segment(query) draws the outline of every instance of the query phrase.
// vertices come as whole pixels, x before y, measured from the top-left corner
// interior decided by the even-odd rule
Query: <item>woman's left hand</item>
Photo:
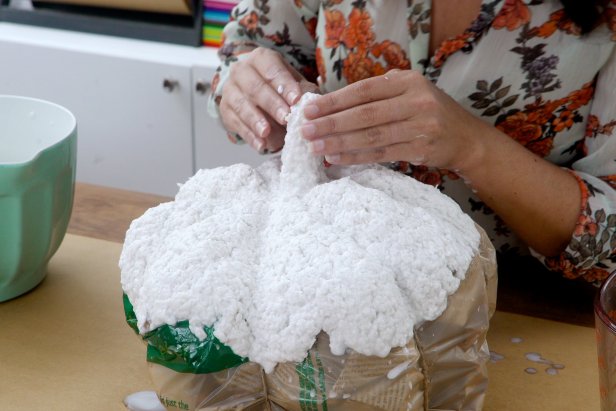
[[[328,162],[340,165],[396,161],[407,161],[413,164],[437,167],[464,173],[467,168],[482,164],[483,151],[481,135],[490,131],[491,127],[473,116],[419,73],[409,70],[393,70],[384,75],[360,81],[320,97],[303,109],[307,121],[302,128],[303,137],[310,141],[311,150],[316,154],[324,155]]]
[[[546,256],[556,256],[568,245],[579,215],[581,194],[576,177],[569,172],[537,156],[505,134],[474,116],[418,73],[410,71],[392,71],[385,75],[361,81],[318,98],[304,108],[305,117],[310,120],[302,125],[304,137],[309,140],[314,152],[324,154],[327,161],[334,164],[351,164],[396,161],[403,161],[456,171],[476,193],[529,247]]]

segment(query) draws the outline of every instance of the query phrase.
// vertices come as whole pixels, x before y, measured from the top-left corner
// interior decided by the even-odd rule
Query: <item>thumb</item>
[[[299,82],[301,94],[302,95],[308,92],[319,94],[321,94],[318,85],[314,83],[308,81],[304,79],[303,79]]]

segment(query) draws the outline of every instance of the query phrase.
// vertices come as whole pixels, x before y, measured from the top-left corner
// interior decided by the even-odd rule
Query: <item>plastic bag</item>
[[[448,297],[448,307],[437,320],[425,322],[415,328],[414,338],[404,347],[394,348],[386,358],[360,355],[349,349],[345,355],[337,356],[331,353],[327,334],[321,333],[305,359],[300,364],[280,363],[271,374],[266,374],[259,365],[237,355],[214,337],[212,329],[205,328],[208,338],[201,341],[189,331],[187,321],[171,326],[160,327],[142,336],[147,343],[147,358],[150,374],[162,403],[169,410],[282,410],[295,411],[338,410],[342,411],[383,410],[391,411],[448,410],[482,410],[488,380],[487,365],[489,354],[486,338],[490,318],[495,310],[497,277],[495,251],[484,231],[478,227],[481,234],[480,247],[457,291]],[[136,319],[129,300],[124,296],[125,310],[128,324],[137,332]]]

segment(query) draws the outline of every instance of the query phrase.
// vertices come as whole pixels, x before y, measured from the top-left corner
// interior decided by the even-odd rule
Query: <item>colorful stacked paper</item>
[[[204,0],[203,25],[203,44],[207,46],[219,47],[221,44],[222,33],[224,26],[229,20],[231,11],[240,0]]]

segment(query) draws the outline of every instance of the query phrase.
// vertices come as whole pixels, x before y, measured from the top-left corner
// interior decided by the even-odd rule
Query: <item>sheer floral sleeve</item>
[[[275,50],[281,53],[285,59],[310,81],[316,81],[315,42],[315,34],[317,18],[317,12],[320,4],[320,0],[242,0],[233,10],[231,14],[232,21],[226,25],[223,33],[224,41],[218,53],[222,63],[218,68],[212,82],[212,94],[208,107],[210,114],[215,117],[219,117],[218,106],[221,98],[222,88],[234,63],[242,59],[245,54],[260,46]],[[241,138],[234,136],[229,136],[233,142],[241,142]]]
[[[581,209],[572,239],[567,248],[560,256],[543,259],[548,268],[561,272],[568,278],[583,278],[589,281],[600,281],[616,270],[616,103],[614,99],[616,87],[616,52],[614,52],[599,74],[590,113],[588,117],[585,137],[581,149],[584,157],[573,164],[572,170],[578,180],[582,193]]]

